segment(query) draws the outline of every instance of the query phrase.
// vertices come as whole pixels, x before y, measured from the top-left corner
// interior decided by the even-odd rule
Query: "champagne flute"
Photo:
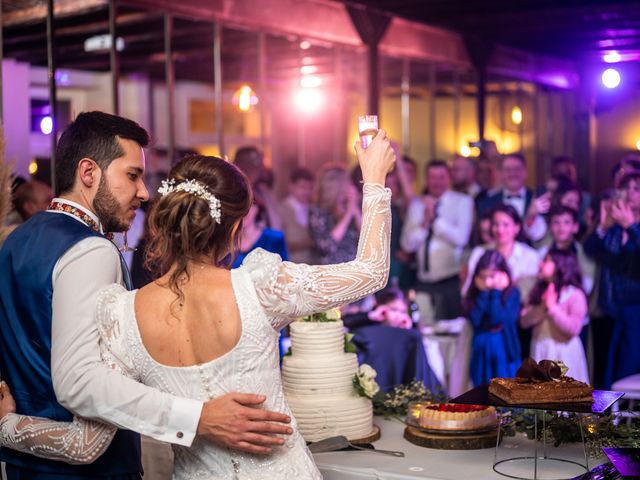
[[[130,247],[128,244],[128,231],[124,231],[123,234],[123,244],[119,249],[121,253],[132,252],[134,252],[138,249],[134,247]]]

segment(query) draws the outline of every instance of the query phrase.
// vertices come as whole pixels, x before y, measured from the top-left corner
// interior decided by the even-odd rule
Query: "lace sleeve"
[[[70,422],[60,422],[43,418],[39,418],[10,413],[3,417],[0,421],[0,446],[9,448],[44,458],[61,461],[75,465],[91,463],[103,454],[110,444],[116,431],[116,427],[99,422],[76,417]]]
[[[133,358],[133,348],[127,345],[126,325],[124,323],[124,315],[121,310],[122,304],[119,300],[127,291],[124,287],[118,284],[113,284],[99,291],[96,303],[96,319],[100,338],[99,343],[102,362],[111,368],[133,379],[138,379],[136,364]]]
[[[278,256],[262,250],[256,250],[248,255],[244,265],[248,268],[261,304],[271,319],[272,325],[276,328],[281,328],[297,317],[325,310],[354,301],[378,290],[386,285],[389,271],[391,219],[390,203],[391,191],[377,184],[364,184],[363,219],[356,259],[345,263],[322,266],[313,266],[282,261]]]

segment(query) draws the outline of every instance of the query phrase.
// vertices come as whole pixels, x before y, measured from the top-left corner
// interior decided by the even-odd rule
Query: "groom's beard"
[[[102,227],[105,232],[126,232],[130,227],[130,222],[118,216],[118,212],[122,209],[115,197],[111,193],[106,180],[106,176],[102,175],[96,195],[93,201],[93,208],[101,223]]]

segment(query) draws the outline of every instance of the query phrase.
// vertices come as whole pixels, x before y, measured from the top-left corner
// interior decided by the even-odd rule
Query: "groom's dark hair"
[[[67,193],[73,189],[77,167],[80,160],[87,158],[93,159],[104,172],[113,160],[124,155],[124,151],[118,142],[117,137],[132,140],[144,148],[149,142],[149,136],[146,130],[133,121],[125,118],[98,111],[81,113],[64,131],[58,143],[56,150],[56,195]]]

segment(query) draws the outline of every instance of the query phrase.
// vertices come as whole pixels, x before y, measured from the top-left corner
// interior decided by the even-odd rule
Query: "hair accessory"
[[[174,178],[171,179],[162,181],[158,193],[164,196],[174,192],[181,191],[194,195],[207,201],[209,205],[210,215],[219,225],[221,222],[221,202],[212,194],[208,190],[204,185],[196,180],[190,179],[184,180],[177,184]]]

